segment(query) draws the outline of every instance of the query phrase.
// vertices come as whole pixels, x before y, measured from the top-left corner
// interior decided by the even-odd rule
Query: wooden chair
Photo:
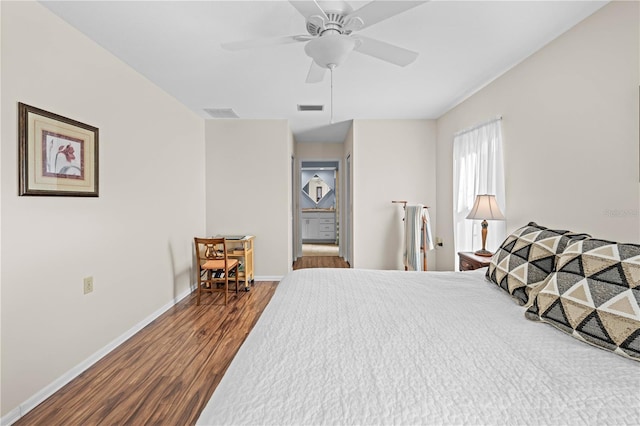
[[[197,305],[200,305],[201,291],[214,292],[224,292],[224,301],[226,306],[228,302],[229,282],[230,274],[235,278],[235,292],[238,293],[238,287],[239,283],[238,274],[239,261],[228,257],[227,246],[225,238],[201,238],[195,237],[195,242],[198,270]],[[219,288],[218,284],[223,284],[223,287]]]

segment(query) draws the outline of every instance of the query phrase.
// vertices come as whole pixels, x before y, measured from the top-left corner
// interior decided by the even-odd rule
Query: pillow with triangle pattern
[[[510,294],[521,305],[527,304],[529,300],[529,294],[532,288],[542,283],[555,269],[557,258],[571,241],[588,238],[589,234],[577,234],[570,231],[549,229],[534,222],[530,222],[529,224],[515,231],[507,237],[491,259],[486,275],[488,279]]]
[[[559,257],[556,270],[537,288],[533,290],[531,295],[532,301],[525,314],[527,318],[546,322],[584,342],[615,352],[623,356],[640,361],[640,244],[625,244],[596,239],[572,242]]]

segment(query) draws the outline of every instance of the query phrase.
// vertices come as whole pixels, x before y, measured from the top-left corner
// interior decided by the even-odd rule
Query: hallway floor
[[[303,243],[302,248],[303,256],[339,256],[339,246],[335,244],[317,244]]]
[[[304,256],[296,260],[293,264],[293,270],[311,268],[350,268],[349,263],[345,261],[342,257],[336,256]]]

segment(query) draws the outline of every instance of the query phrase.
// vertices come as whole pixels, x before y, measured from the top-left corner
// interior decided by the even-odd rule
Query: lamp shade
[[[475,201],[474,205],[467,217],[467,219],[490,220],[506,220],[498,205],[494,195],[482,194],[484,195],[477,195]]]

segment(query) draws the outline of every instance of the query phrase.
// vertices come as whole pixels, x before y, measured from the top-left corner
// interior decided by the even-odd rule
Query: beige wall
[[[296,158],[303,160],[337,160],[343,158],[344,152],[344,143],[296,143]]]
[[[1,95],[1,136],[2,330],[2,415],[21,411],[17,406],[35,395],[139,323],[190,290],[193,236],[204,230],[204,121],[110,54],[72,28],[36,2],[2,2]],[[100,131],[100,198],[46,197],[19,197],[17,177],[17,102],[23,102],[98,127]],[[94,292],[83,296],[83,277],[94,276]]]
[[[228,119],[226,120],[206,120],[206,162],[207,166],[206,185],[207,214],[206,229],[208,234],[255,234],[255,273],[258,278],[281,277],[291,269],[292,262],[291,247],[291,157],[293,153],[293,140],[286,120],[253,120]]]
[[[511,70],[457,107],[438,119],[438,235],[443,237],[445,246],[439,250],[438,269],[453,269],[456,259],[452,244],[452,140],[455,132],[498,115],[502,115],[505,161],[507,220],[508,233],[532,220],[546,226],[585,232],[601,238],[640,243],[638,182],[639,152],[638,123],[639,51],[638,2],[612,2]]]
[[[436,176],[436,123],[432,120],[353,120],[353,209],[354,238],[352,266],[356,268],[403,269],[402,253],[403,235],[403,210],[400,204],[392,204],[392,200],[406,200],[412,203],[421,203],[429,206],[433,211],[432,218],[433,230],[435,230]],[[428,258],[429,264],[435,267],[435,252],[430,250]]]

